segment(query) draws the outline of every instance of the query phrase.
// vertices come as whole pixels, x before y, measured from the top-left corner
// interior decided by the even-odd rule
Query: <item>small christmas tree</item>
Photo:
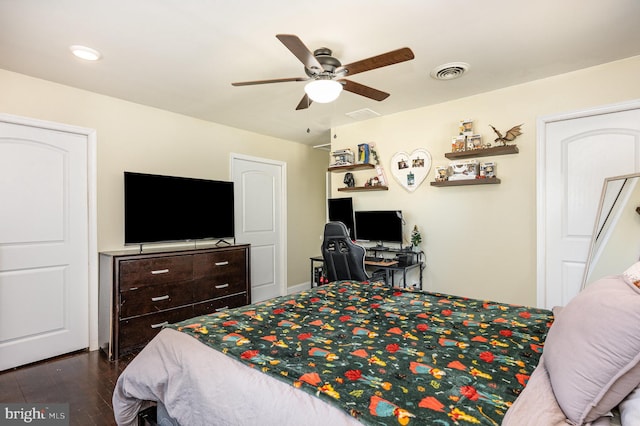
[[[417,247],[422,241],[421,233],[418,229],[417,225],[414,225],[414,227],[411,234],[411,242],[413,247]]]

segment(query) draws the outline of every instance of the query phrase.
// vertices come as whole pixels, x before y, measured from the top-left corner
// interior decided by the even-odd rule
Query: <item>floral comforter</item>
[[[314,395],[344,410],[365,424],[378,425],[384,424],[459,425],[474,424],[499,425],[506,411],[524,387],[541,354],[544,340],[553,319],[550,311],[434,293],[387,287],[383,285],[342,281],[329,284],[304,292],[230,310],[195,318],[168,326],[189,334],[203,343],[263,372]]]

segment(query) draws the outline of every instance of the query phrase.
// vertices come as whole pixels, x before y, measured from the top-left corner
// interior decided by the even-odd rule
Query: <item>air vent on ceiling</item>
[[[433,69],[430,73],[431,77],[437,80],[450,80],[458,78],[468,71],[469,67],[469,64],[462,62],[452,62],[437,67]]]
[[[355,120],[363,120],[380,116],[380,114],[368,108],[364,108],[362,109],[353,111],[345,114],[346,115]]]

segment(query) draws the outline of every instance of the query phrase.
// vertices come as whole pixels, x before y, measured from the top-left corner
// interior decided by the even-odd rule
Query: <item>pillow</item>
[[[623,273],[624,276],[627,281],[633,284],[637,287],[640,286],[640,262],[637,262],[629,268]]]
[[[621,423],[624,426],[629,426],[638,425],[640,421],[640,387],[638,387],[633,391],[620,403],[619,408]]]
[[[640,289],[627,279],[622,275],[603,278],[593,283],[567,304],[550,329],[544,347],[545,366],[548,370],[553,391],[563,412],[573,424],[581,425],[595,420],[604,415],[621,402],[640,382]]]

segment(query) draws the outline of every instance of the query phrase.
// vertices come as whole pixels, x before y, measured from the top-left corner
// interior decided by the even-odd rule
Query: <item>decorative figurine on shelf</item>
[[[468,136],[467,143],[467,149],[475,150],[483,148],[481,135],[477,134],[469,137]]]
[[[350,165],[354,164],[354,155],[351,149],[343,149],[334,151],[330,154],[334,157],[334,161],[329,166],[337,166]]]
[[[466,141],[466,137],[464,136],[457,136],[453,138],[452,139],[452,152],[461,152],[465,151]]]
[[[436,166],[435,169],[435,181],[438,182],[442,182],[447,181],[448,177],[448,167],[442,166]]]
[[[473,120],[467,120],[469,119],[460,121],[460,133],[458,134],[465,136],[472,136],[473,134]]]
[[[355,182],[353,174],[351,172],[347,172],[344,177],[343,182],[346,186],[346,187],[351,188],[355,186]]]
[[[411,243],[414,250],[415,251],[417,251],[419,245],[421,244],[422,240],[421,234],[419,230],[418,229],[417,225],[414,225],[414,227],[411,233]]]
[[[517,136],[522,135],[521,128],[522,124],[513,127],[507,131],[505,136],[493,126],[491,124],[490,126],[498,136],[494,141],[497,143],[501,142],[503,146],[507,146],[507,142],[511,142],[517,138]]]
[[[375,186],[380,186],[381,184],[378,177],[377,176],[375,177],[369,178],[365,184],[366,187]]]
[[[369,163],[369,161],[370,149],[369,144],[364,143],[358,145],[358,160],[357,158],[358,163],[365,164]]]
[[[450,167],[453,173],[449,176],[448,180],[452,181],[461,180],[469,180],[476,179],[478,175],[478,164],[477,160],[465,160],[463,161],[450,162]]]
[[[484,162],[480,163],[480,171],[479,178],[483,179],[484,178],[495,178],[496,176],[496,163],[494,162]]]

